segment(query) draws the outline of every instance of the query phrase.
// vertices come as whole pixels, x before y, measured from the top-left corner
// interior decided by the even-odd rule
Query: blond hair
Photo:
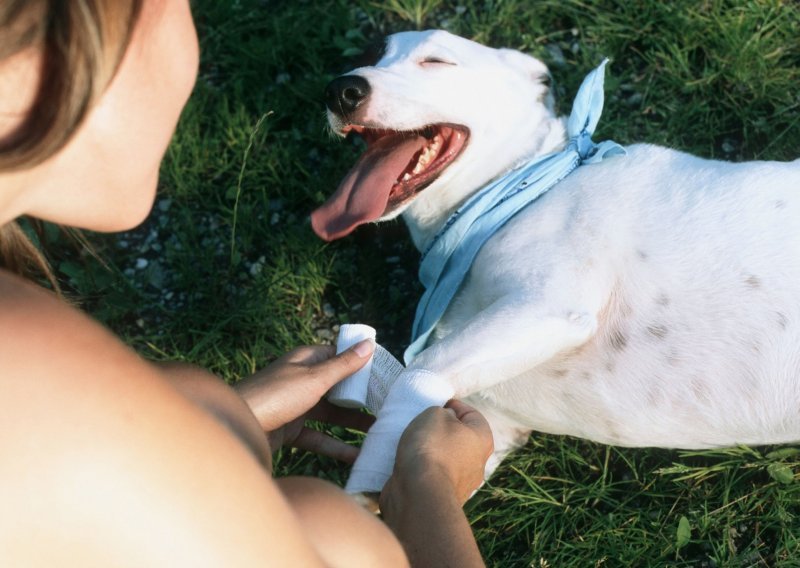
[[[27,49],[36,49],[42,54],[39,84],[30,110],[15,129],[0,139],[0,172],[30,168],[48,159],[64,147],[84,120],[91,107],[111,81],[125,51],[141,9],[142,0],[3,0],[0,4],[0,62]],[[56,281],[43,255],[17,223],[13,222],[0,227],[0,266],[26,276],[41,273],[57,289]]]

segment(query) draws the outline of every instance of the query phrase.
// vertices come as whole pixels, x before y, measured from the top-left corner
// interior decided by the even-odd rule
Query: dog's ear
[[[524,75],[534,82],[541,86],[541,92],[538,97],[538,101],[545,105],[549,110],[554,110],[555,102],[552,92],[552,77],[547,66],[540,60],[516,50],[510,49],[499,49],[498,51],[503,60],[508,64],[517,69]]]
[[[357,68],[370,66],[374,66],[384,57],[387,47],[388,41],[388,37],[380,37],[369,42],[361,53],[354,57],[350,63],[351,68]]]

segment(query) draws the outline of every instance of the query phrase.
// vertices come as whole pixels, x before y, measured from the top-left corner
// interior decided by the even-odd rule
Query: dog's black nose
[[[337,78],[330,82],[325,90],[325,100],[327,108],[333,112],[340,115],[346,115],[351,113],[359,107],[370,94],[371,88],[367,80],[357,75],[345,75]]]

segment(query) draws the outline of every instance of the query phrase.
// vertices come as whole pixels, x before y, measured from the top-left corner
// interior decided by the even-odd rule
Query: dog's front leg
[[[464,326],[422,351],[409,366],[409,371],[416,369],[425,370],[444,378],[452,385],[456,397],[462,397],[490,387],[531,369],[549,360],[557,354],[579,346],[586,342],[596,332],[598,307],[576,304],[571,306],[531,305],[516,297],[504,297],[476,315]]]
[[[585,343],[595,333],[597,309],[581,306],[556,308],[526,305],[517,297],[506,297],[478,314],[463,327],[422,352],[393,384],[365,441],[347,484],[347,490],[356,493],[379,492],[392,473],[396,449],[403,431],[416,416],[430,406],[441,406],[452,397],[462,397],[501,382],[546,361],[558,353]]]

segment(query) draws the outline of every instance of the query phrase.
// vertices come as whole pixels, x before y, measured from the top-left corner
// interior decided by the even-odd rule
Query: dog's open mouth
[[[354,133],[361,136],[367,143],[367,149],[341,183],[334,195],[324,204],[312,213],[311,220],[314,231],[323,239],[329,241],[345,236],[361,224],[376,220],[390,213],[411,199],[436,179],[462,152],[469,136],[469,130],[462,126],[447,124],[435,124],[416,131],[399,131],[367,128],[351,124],[344,129],[345,134]]]

